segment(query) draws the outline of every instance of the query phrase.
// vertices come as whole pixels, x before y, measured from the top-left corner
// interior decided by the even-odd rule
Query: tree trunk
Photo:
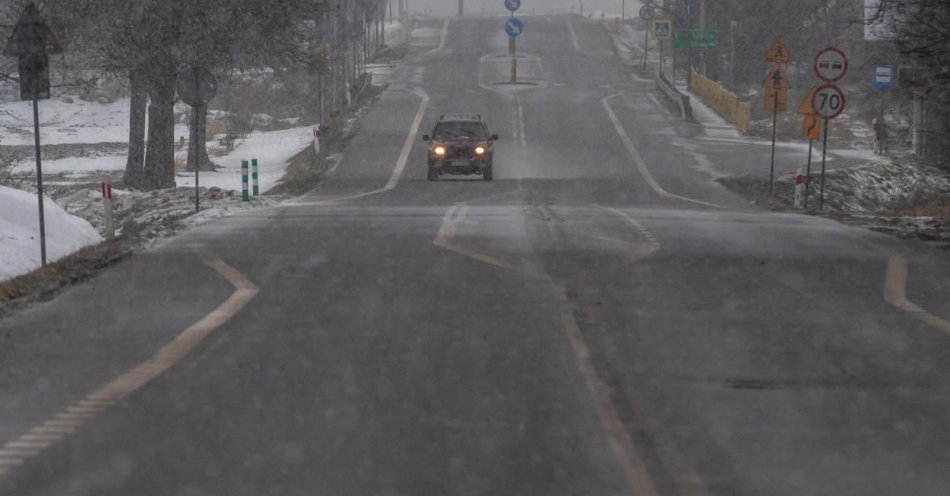
[[[187,164],[187,170],[191,171],[195,171],[195,146],[198,145],[198,161],[200,171],[215,171],[215,166],[211,161],[207,149],[206,137],[207,121],[207,106],[202,106],[198,107],[192,107],[192,115],[189,121],[189,140]],[[196,135],[193,129],[195,111],[197,112],[198,126],[198,139],[196,140],[190,138]]]
[[[176,74],[172,57],[168,54],[161,54],[153,62],[149,82],[149,91],[150,103],[148,113],[148,138],[145,163],[146,188],[151,190],[175,187],[174,112]]]
[[[148,101],[148,86],[142,69],[134,66],[130,71],[130,80],[131,94],[129,147],[124,182],[127,187],[140,189],[144,187],[145,136],[146,128],[146,113]]]

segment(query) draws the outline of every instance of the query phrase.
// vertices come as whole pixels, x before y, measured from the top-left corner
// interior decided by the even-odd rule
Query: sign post
[[[40,237],[41,266],[45,266],[47,261],[44,202],[44,193],[38,107],[38,100],[50,98],[49,64],[48,55],[63,53],[62,47],[46,23],[40,16],[39,11],[34,3],[30,2],[25,7],[6,45],[3,54],[10,57],[18,57],[21,100],[32,101],[34,124],[34,139],[36,162],[38,210]]]
[[[656,7],[652,5],[652,0],[643,0],[644,4],[639,11],[639,15],[642,20],[646,22],[652,21],[656,15]],[[645,39],[643,47],[644,54],[641,67],[643,71],[646,71],[649,51],[649,30],[645,30]]]
[[[763,83],[765,97],[764,106],[766,111],[771,110],[773,114],[773,125],[770,170],[770,194],[774,189],[774,178],[777,132],[777,115],[779,111],[783,112],[787,111],[787,96],[790,86],[784,66],[792,60],[783,39],[779,36],[773,42],[765,56],[765,61],[773,63],[773,67]]]
[[[217,83],[214,77],[207,69],[200,67],[193,67],[178,74],[176,89],[182,101],[192,107],[193,122],[191,128],[191,139],[195,146],[190,146],[194,151],[193,163],[195,167],[195,212],[200,211],[199,181],[200,159],[199,147],[205,142],[205,129],[199,129],[199,112],[204,112],[207,104],[216,96]]]
[[[807,211],[810,186],[810,176],[813,157],[813,149],[814,141],[820,139],[821,127],[821,121],[814,109],[812,102],[817,88],[813,88],[803,102],[799,106],[798,113],[805,117],[803,131],[804,138],[809,140],[809,147],[806,172],[804,183],[804,207]]]
[[[817,115],[824,120],[822,160],[821,187],[819,203],[819,208],[823,210],[824,202],[828,136],[830,121],[843,113],[846,105],[846,99],[842,90],[838,87],[834,83],[844,78],[848,71],[849,63],[845,54],[840,49],[829,47],[820,51],[815,58],[813,64],[813,69],[818,78],[827,83],[813,90],[812,99],[812,107]]]
[[[519,19],[514,17],[514,12],[521,8],[521,0],[504,0],[505,7],[511,14],[505,25],[505,30],[509,37],[509,48],[511,59],[511,65],[510,82],[513,84],[517,82],[516,38],[524,31],[524,23]]]

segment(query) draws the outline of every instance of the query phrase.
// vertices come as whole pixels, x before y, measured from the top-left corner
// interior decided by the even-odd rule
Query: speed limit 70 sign
[[[844,111],[846,102],[844,92],[835,85],[830,84],[818,87],[813,96],[812,102],[813,108],[817,115],[822,118],[828,120],[836,118]]]

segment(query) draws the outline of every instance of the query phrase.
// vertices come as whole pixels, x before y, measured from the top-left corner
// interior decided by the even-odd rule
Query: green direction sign
[[[718,48],[718,31],[681,30],[674,30],[672,43],[673,49],[714,49]]]

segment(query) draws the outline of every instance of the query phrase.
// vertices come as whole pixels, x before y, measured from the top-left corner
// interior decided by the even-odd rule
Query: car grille
[[[471,159],[473,155],[472,148],[468,146],[450,146],[447,150],[447,158],[454,159]]]

